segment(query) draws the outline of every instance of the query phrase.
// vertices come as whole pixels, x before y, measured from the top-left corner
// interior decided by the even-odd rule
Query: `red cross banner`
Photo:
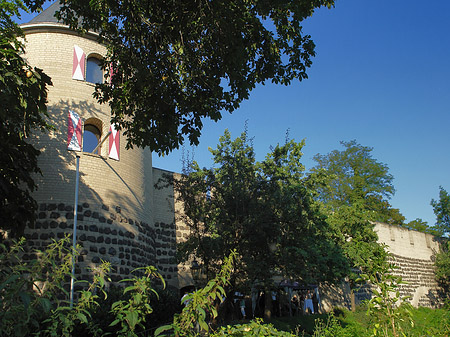
[[[119,131],[116,130],[114,125],[111,125],[110,127],[109,144],[109,158],[117,160],[119,160],[120,139],[120,135]]]
[[[69,111],[68,126],[68,150],[78,151],[82,151],[82,120],[77,113],[73,112],[74,111]]]
[[[112,63],[111,62],[109,69],[109,83],[112,83],[112,79],[116,72],[114,68]]]
[[[74,44],[73,61],[73,66],[72,79],[81,80],[85,80],[85,60],[86,56],[84,52],[79,46],[75,45]]]

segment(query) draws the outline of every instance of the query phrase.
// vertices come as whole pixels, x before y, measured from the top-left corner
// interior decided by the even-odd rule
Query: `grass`
[[[306,337],[313,336],[323,336],[319,334],[314,335],[314,330],[317,323],[316,320],[319,319],[325,324],[321,325],[329,330],[327,331],[334,331],[334,334],[324,334],[324,336],[349,337],[368,337],[372,335],[372,325],[364,307],[360,307],[354,312],[346,310],[338,309],[334,311],[337,326],[331,326],[332,322],[327,328],[326,324],[329,318],[328,314],[276,318],[269,321],[279,330],[298,333],[297,335]],[[403,328],[406,336],[411,337],[450,337],[450,310],[446,309],[432,309],[423,307],[412,310],[414,326],[404,326]]]
[[[315,325],[315,320],[318,319],[327,320],[328,314],[321,314],[317,315],[311,315],[288,317],[283,317],[272,319],[270,322],[279,330],[291,332],[289,331],[295,331],[296,329],[300,331],[300,333],[305,333],[305,336],[311,335],[313,333]]]
[[[417,308],[413,312],[414,327],[410,330],[414,333],[410,335],[414,337],[435,336],[443,336],[447,337],[450,336],[450,311],[442,309],[435,310],[428,308]]]

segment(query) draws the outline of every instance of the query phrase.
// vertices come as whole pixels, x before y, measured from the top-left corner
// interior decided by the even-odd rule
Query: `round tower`
[[[108,105],[100,105],[93,97],[95,83],[105,80],[99,63],[106,50],[104,46],[98,43],[96,33],[88,33],[81,36],[55,20],[54,14],[60,4],[56,2],[30,22],[21,26],[25,34],[26,58],[30,65],[38,67],[51,77],[53,84],[48,93],[48,111],[55,130],[47,134],[36,134],[32,142],[42,151],[38,161],[43,175],[35,177],[39,189],[33,194],[39,205],[38,219],[34,227],[26,229],[26,238],[30,246],[44,247],[53,238],[57,239],[72,233],[74,208],[76,175],[76,156],[79,155],[79,190],[77,228],[77,241],[83,247],[76,269],[77,277],[89,278],[88,267],[93,267],[102,260],[110,261],[113,266],[111,277],[113,281],[128,276],[134,268],[155,263],[155,238],[153,211],[153,180],[151,151],[138,148],[125,150],[125,140],[120,133],[107,137],[110,127],[110,111]],[[70,112],[80,117],[82,122],[82,151],[68,151],[68,141]],[[98,144],[100,149],[91,153]],[[73,126],[76,127],[76,121],[72,120]]]

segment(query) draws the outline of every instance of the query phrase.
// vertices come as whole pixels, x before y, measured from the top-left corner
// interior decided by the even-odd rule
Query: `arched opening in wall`
[[[102,136],[102,125],[101,121],[95,118],[90,118],[85,121],[84,127],[83,140],[83,152],[87,152],[91,153],[96,148],[100,141]],[[97,154],[101,154],[101,146],[95,153]]]
[[[86,81],[95,84],[104,82],[103,81],[103,71],[101,68],[101,60],[96,56],[90,56],[87,58],[86,67]]]

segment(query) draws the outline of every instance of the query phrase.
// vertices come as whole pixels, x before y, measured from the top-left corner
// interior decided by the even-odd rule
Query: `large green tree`
[[[348,142],[342,142],[343,150],[335,150],[325,155],[318,154],[313,159],[318,163],[312,170],[312,175],[322,177],[322,184],[317,186],[318,195],[317,199],[322,203],[325,213],[329,215],[327,220],[349,259],[354,267],[371,268],[370,262],[374,256],[385,256],[383,248],[376,243],[377,236],[373,229],[375,221],[402,224],[404,218],[396,209],[392,209],[388,200],[394,193],[393,177],[389,172],[387,165],[381,163],[372,157],[372,148],[363,146],[353,140]]]
[[[298,143],[290,139],[285,144],[275,146],[258,166],[262,195],[260,199],[262,209],[266,210],[268,214],[260,213],[262,223],[266,218],[268,227],[278,226],[279,231],[275,241],[278,248],[276,252],[276,270],[291,279],[299,278],[305,283],[312,283],[340,279],[347,270],[347,262],[344,258],[341,249],[336,244],[332,229],[326,221],[326,217],[321,211],[320,206],[314,199],[316,182],[312,177],[305,175],[305,168],[301,162],[303,148],[305,144],[304,140]]]
[[[175,187],[184,206],[183,219],[190,229],[189,237],[179,247],[182,259],[186,260],[193,255],[201,259],[209,273],[214,274],[218,270],[224,257],[232,250],[236,250],[239,257],[236,261],[232,284],[245,284],[250,287],[255,280],[267,284],[272,282],[272,276],[277,275],[307,283],[340,279],[348,269],[340,249],[331,238],[330,228],[322,215],[309,187],[311,183],[304,174],[304,168],[300,161],[304,142],[287,141],[284,145],[276,145],[262,162],[256,162],[253,148],[246,132],[232,141],[230,133],[226,130],[216,149],[211,149],[215,168],[202,169],[194,162],[181,178],[175,182]]]
[[[334,0],[270,1],[260,0],[246,1],[240,0],[218,1],[192,0],[175,1],[171,0],[110,1],[104,0],[65,0],[59,13],[61,18],[72,27],[84,30],[94,30],[98,32],[100,41],[106,45],[108,52],[105,58],[105,68],[113,67],[112,82],[97,85],[96,97],[101,101],[109,103],[112,111],[112,121],[121,127],[128,140],[127,146],[149,146],[152,151],[162,154],[179,147],[187,136],[191,144],[197,144],[203,125],[203,118],[219,121],[223,112],[236,110],[244,99],[248,99],[250,92],[258,84],[270,81],[287,85],[294,80],[301,80],[307,77],[306,70],[311,64],[311,58],[315,55],[314,44],[310,36],[302,32],[302,21],[313,14],[315,9],[322,6],[334,6]],[[43,4],[44,0],[24,0],[32,9]]]
[[[372,148],[358,144],[355,140],[347,142],[341,141],[344,150],[335,150],[325,155],[317,154],[314,158],[317,164],[314,169],[315,173],[323,169],[326,173],[326,184],[319,188],[319,193],[320,199],[329,208],[334,211],[343,206],[350,206],[356,203],[361,203],[365,210],[377,212],[375,216],[381,220],[389,207],[387,200],[396,192],[393,185],[393,177],[389,172],[387,165],[379,162],[371,156]]]
[[[37,158],[39,151],[26,141],[30,133],[36,130],[47,131],[50,127],[47,121],[47,86],[51,84],[50,78],[39,69],[30,67],[22,57],[24,50],[20,38],[22,37],[20,28],[13,22],[12,17],[19,15],[19,9],[26,9],[21,1],[0,1],[0,100],[2,105],[0,112],[0,229],[8,230],[13,237],[21,234],[26,224],[34,220],[37,206],[30,193],[36,188],[32,175],[40,171],[37,165]]]

